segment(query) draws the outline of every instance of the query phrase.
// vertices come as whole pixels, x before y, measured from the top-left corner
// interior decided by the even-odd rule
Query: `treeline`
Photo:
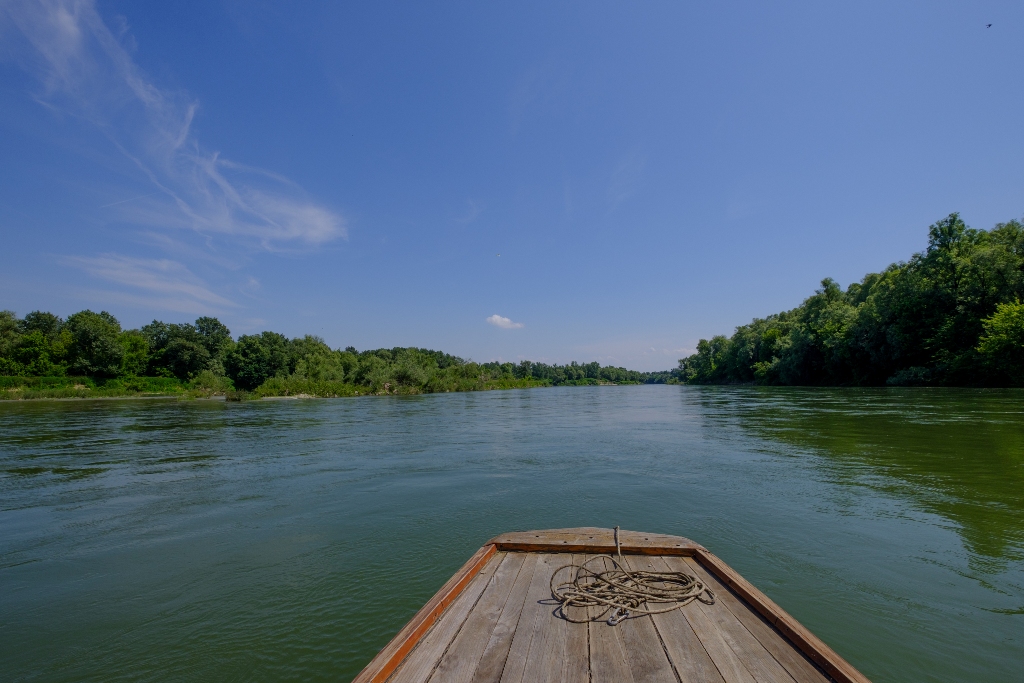
[[[554,365],[525,361],[518,363],[475,363],[443,352],[418,348],[379,349],[359,352],[355,348],[333,349],[317,336],[292,338],[270,331],[233,338],[229,329],[215,318],[205,317],[183,324],[155,321],[138,329],[124,330],[112,314],[85,310],[63,318],[37,310],[19,319],[12,311],[0,312],[0,374],[3,387],[78,387],[81,391],[106,386],[138,391],[166,391],[168,384],[155,379],[181,382],[182,387],[213,393],[250,392],[258,396],[306,394],[320,396],[338,396],[365,393],[420,393],[569,384],[654,383],[672,380],[671,373],[643,373],[597,363]],[[81,378],[62,383],[38,378]]]
[[[1019,221],[997,224],[991,231],[970,229],[956,213],[929,227],[928,248],[905,262],[893,264],[880,273],[872,273],[843,290],[833,279],[823,279],[821,288],[795,309],[763,318],[737,328],[732,337],[719,336],[699,341],[696,354],[681,360],[675,373],[687,384],[750,383],[785,385],[870,385],[1024,386],[1024,227]]]

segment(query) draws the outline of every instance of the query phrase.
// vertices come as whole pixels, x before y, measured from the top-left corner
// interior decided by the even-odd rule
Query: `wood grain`
[[[816,664],[839,683],[871,683],[868,679],[812,633],[719,558],[701,547],[694,555],[698,562],[734,591],[738,596],[759,613]]]
[[[568,557],[549,554],[536,554],[536,564],[530,586],[526,594],[518,626],[513,639],[501,678],[501,683],[518,683],[525,680],[524,676],[529,662],[531,649],[535,635],[544,629],[544,623],[556,619],[552,614],[553,605],[548,604],[550,596],[549,583],[551,574],[557,565],[566,563]]]
[[[531,552],[563,552],[597,554],[615,552],[614,530],[592,527],[579,528],[546,530],[505,533],[495,537],[488,542],[503,550]],[[677,536],[620,530],[619,539],[623,553],[640,554],[691,555],[702,547],[689,539]]]
[[[732,590],[723,584],[692,558],[683,559],[690,572],[700,578],[715,592],[716,598],[732,612],[747,629],[799,683],[828,683],[830,679],[811,661],[768,622],[734,594]]]
[[[509,553],[498,567],[491,582],[468,616],[463,626],[434,671],[430,679],[439,683],[466,683],[472,680],[484,650],[500,617],[524,562],[526,556],[521,553]]]
[[[498,683],[501,679],[520,620],[528,592],[533,580],[539,557],[536,553],[525,556],[523,565],[493,631],[482,653],[473,680],[479,683]]]
[[[584,527],[500,534],[478,551],[380,652],[355,679],[354,683],[382,683],[397,669],[403,681],[423,682],[437,669],[433,681],[565,680],[577,683],[588,680],[691,681],[702,683],[824,683],[829,677],[839,683],[871,683],[862,674],[714,554],[684,537],[621,530],[618,536],[628,563],[643,562],[663,567],[683,568],[717,585],[720,604],[708,609],[692,604],[683,609],[650,618],[629,620],[613,628],[604,624],[575,625],[553,617],[554,604],[545,604],[550,573],[572,553],[577,561],[586,555],[615,554],[614,534],[612,529]],[[478,578],[479,572],[498,551],[501,559],[488,570],[499,573]],[[659,647],[670,669],[656,656]],[[553,563],[548,553],[562,554]],[[481,611],[472,608],[479,598]]]
[[[687,624],[725,683],[754,683],[754,679],[750,674],[743,662],[729,646],[716,626],[697,606],[692,603],[678,610],[671,611],[659,616],[663,617],[665,625],[671,625],[676,629],[686,633],[679,622],[681,620]],[[667,563],[668,558],[660,557],[654,561],[657,571],[674,571]]]
[[[617,626],[626,655],[627,661],[635,683],[677,683],[678,679],[650,615],[627,618]],[[627,571],[653,570],[653,558],[635,555],[622,557]]]
[[[572,562],[572,554],[544,554],[535,571],[545,578],[539,593],[531,592],[526,601],[532,601],[541,606],[533,623],[533,631],[529,651],[521,680],[530,683],[557,683],[561,681],[566,648],[567,621],[555,615],[557,604],[551,595],[549,586],[551,575],[560,567]]]
[[[621,638],[621,633],[618,626],[612,626],[603,621],[590,621],[589,626],[590,648],[590,664],[593,683],[630,683],[634,681]],[[588,609],[592,617],[596,617],[605,610],[599,607],[593,607]],[[593,556],[587,556],[588,561]]]
[[[682,612],[674,611],[652,616],[652,621],[679,679],[684,683],[724,683],[723,677]]]
[[[565,648],[565,657],[562,668],[562,682],[567,683],[589,683],[591,679],[589,655],[590,649],[588,624],[565,622],[566,635]],[[577,563],[585,562],[586,556],[582,554],[572,554],[572,562]]]
[[[795,683],[794,679],[786,670],[721,601],[716,600],[714,604],[708,605],[697,600],[688,606],[687,615],[694,615],[698,610],[704,614],[718,633],[752,676],[759,683]],[[664,558],[671,571],[692,572],[683,558]]]

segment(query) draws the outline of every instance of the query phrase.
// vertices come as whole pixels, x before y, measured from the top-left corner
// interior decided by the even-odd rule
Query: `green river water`
[[[715,552],[877,683],[892,681],[1024,681],[1024,391],[807,389],[638,386],[561,388],[402,397],[247,402],[137,400],[124,401],[0,402],[0,681],[349,680],[483,542],[502,531],[577,526],[611,526],[688,536]]]

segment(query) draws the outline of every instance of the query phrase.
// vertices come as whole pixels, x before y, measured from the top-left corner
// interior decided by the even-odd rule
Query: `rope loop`
[[[668,612],[682,607],[696,600],[710,605],[715,603],[714,592],[695,576],[681,572],[630,571],[623,566],[621,551],[618,541],[618,527],[615,527],[618,560],[609,555],[597,555],[580,564],[573,563],[561,566],[552,575],[550,581],[551,596],[560,604],[558,610],[563,618],[572,623],[606,620],[613,627],[628,618]],[[566,569],[570,570],[569,580],[556,582],[559,573]],[[575,609],[582,610],[582,617],[569,612]]]

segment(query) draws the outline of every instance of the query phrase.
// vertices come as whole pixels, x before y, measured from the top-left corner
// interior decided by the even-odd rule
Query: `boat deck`
[[[610,536],[610,530],[581,529],[508,534],[485,545],[469,572],[464,566],[462,587],[448,592],[451,601],[435,603],[415,638],[401,637],[392,642],[407,642],[407,652],[381,652],[396,662],[390,671],[372,665],[357,679],[406,683],[478,681],[505,682],[563,681],[568,682],[636,682],[799,683],[867,680],[835,655],[835,659],[853,671],[831,676],[793,643],[801,640],[787,622],[798,623],[779,609],[783,621],[752,608],[749,591],[725,574],[721,576],[739,590],[730,589],[706,564],[721,561],[693,542],[679,537],[634,534],[622,548],[628,570],[682,571],[700,578],[717,596],[713,606],[696,601],[672,612],[629,618],[614,627],[605,622],[572,623],[556,615],[557,603],[551,598],[549,582],[556,569],[572,562],[579,563],[605,551],[609,543],[603,536],[595,542],[595,533]],[[709,562],[696,553],[697,548],[712,558]],[[835,672],[835,664],[821,660]],[[551,552],[562,546],[569,552]]]

